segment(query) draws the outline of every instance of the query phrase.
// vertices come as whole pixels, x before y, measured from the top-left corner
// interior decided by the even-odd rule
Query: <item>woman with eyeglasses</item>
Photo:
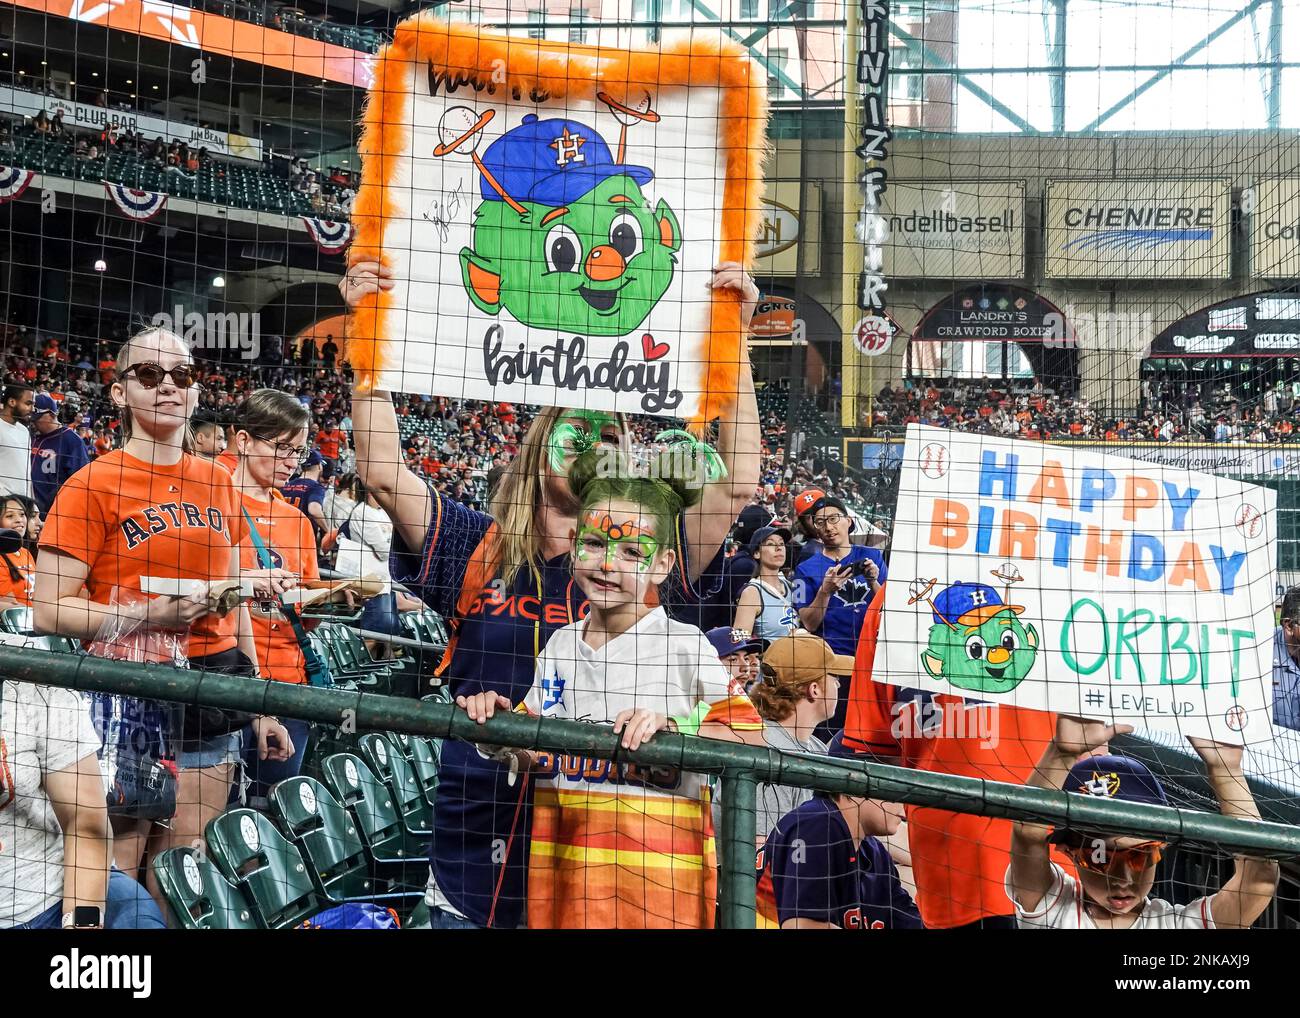
[[[241,575],[267,576],[289,587],[319,579],[314,530],[310,520],[276,491],[289,480],[309,451],[307,440],[310,413],[293,395],[273,389],[252,391],[234,414],[237,463],[233,478],[248,533],[239,546]],[[264,678],[296,684],[307,683],[305,658],[294,629],[275,597],[248,606],[260,673]],[[309,734],[308,722],[297,719],[283,719],[294,750],[287,759],[268,758],[250,743],[244,747],[244,768],[251,783],[249,793],[255,805],[265,799],[274,783],[299,773]],[[265,551],[259,554],[258,540]]]
[[[216,465],[186,452],[189,425],[199,398],[198,372],[186,344],[172,332],[152,327],[130,338],[119,351],[110,397],[121,414],[123,447],[96,459],[65,482],[52,505],[40,541],[34,597],[34,619],[37,630],[78,638],[87,644],[130,623],[171,634],[184,643],[191,669],[258,677],[253,629],[243,605],[222,615],[206,594],[148,596],[142,589],[144,579],[209,581],[240,578],[237,548],[247,533],[232,479]],[[172,735],[178,773],[175,814],[166,828],[147,820],[118,820],[113,851],[120,869],[134,877],[145,854],[201,842],[207,822],[225,807],[242,740],[238,717],[220,712],[185,709],[198,723]],[[274,717],[256,717],[250,725],[260,751],[283,760],[294,753],[287,731]],[[271,577],[264,589],[277,594],[289,584]],[[161,898],[151,872],[146,876],[152,893]]]

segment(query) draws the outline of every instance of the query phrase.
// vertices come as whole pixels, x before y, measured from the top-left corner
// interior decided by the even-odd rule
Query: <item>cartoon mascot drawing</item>
[[[934,614],[927,645],[920,657],[923,667],[934,678],[944,678],[958,688],[986,693],[1004,693],[1014,689],[1025,679],[1036,661],[1040,637],[1032,624],[1024,625],[1018,617],[1025,611],[1023,606],[1010,604],[991,585],[969,582],[953,583],[934,597],[930,597],[937,580],[916,579],[911,585],[908,605],[926,601]],[[995,576],[1006,581],[1009,595],[1011,583],[1024,579],[1014,568],[1005,566]]]
[[[477,154],[482,131],[496,114],[458,106],[445,110],[434,156],[469,155],[480,174],[481,202],[475,212],[472,245],[459,251],[463,284],[474,306],[495,317],[503,308],[524,325],[593,336],[622,337],[639,328],[670,286],[683,237],[678,217],[662,198],[653,208],[643,189],[655,178],[652,168],[625,163],[627,129],[634,124],[658,122],[648,93],[633,107],[619,103],[602,92],[597,95],[621,124],[617,159],[598,130],[569,118],[540,119],[532,113]]]

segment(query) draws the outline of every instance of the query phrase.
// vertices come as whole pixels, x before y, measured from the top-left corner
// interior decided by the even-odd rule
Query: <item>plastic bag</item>
[[[167,820],[175,814],[178,774],[172,740],[178,724],[178,708],[152,700],[105,693],[89,693],[93,722],[102,741],[101,766],[109,782],[107,801],[110,815],[149,820]],[[187,668],[186,635],[153,628],[142,621],[118,617],[104,624],[87,653],[108,659],[141,663],[160,663]],[[143,604],[143,596],[115,590],[110,603],[117,605]]]
[[[400,928],[400,919],[394,910],[373,904],[349,902],[322,912],[302,922],[295,928],[316,930],[325,929],[345,930],[396,929]]]

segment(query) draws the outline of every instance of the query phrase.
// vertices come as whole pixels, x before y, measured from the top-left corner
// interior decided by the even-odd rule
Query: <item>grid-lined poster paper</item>
[[[400,29],[372,101],[378,109],[362,149],[367,157],[360,211],[382,191],[378,219],[361,228],[360,247],[374,246],[396,275],[396,286],[380,303],[375,316],[374,381],[378,388],[695,419],[705,413],[718,366],[736,355],[738,334],[724,341],[735,306],[712,295],[711,272],[721,260],[741,260],[751,245],[760,181],[750,153],[728,144],[762,126],[736,122],[727,100],[749,106],[745,57],[717,49],[683,62],[664,55],[557,45],[530,46],[478,33],[473,51],[456,49],[469,38],[435,21]],[[510,76],[525,65],[549,66],[565,77]],[[734,399],[734,386],[717,388],[714,409]],[[442,48],[425,55],[431,38]]]
[[[894,684],[1234,743],[1270,742],[1275,533],[1275,494],[1244,482],[1095,452],[912,425],[908,430],[875,676]]]

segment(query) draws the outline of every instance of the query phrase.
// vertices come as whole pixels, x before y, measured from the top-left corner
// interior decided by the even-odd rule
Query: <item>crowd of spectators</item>
[[[1191,388],[1173,383],[1146,383],[1139,407],[1124,414],[1093,406],[1089,400],[1053,391],[1038,384],[1014,390],[996,383],[977,381],[948,382],[920,381],[903,386],[882,388],[874,401],[870,417],[864,410],[862,424],[888,435],[914,422],[965,431],[1034,440],[1086,439],[1109,441],[1169,442],[1234,442],[1273,443],[1295,440],[1300,398],[1291,385],[1280,382],[1251,397],[1240,395],[1227,385]]]
[[[343,217],[349,213],[359,185],[359,174],[334,164],[323,168],[311,168],[308,158],[271,151],[264,156],[264,162],[272,175],[286,182],[291,190],[306,197],[310,202],[314,212]]]

